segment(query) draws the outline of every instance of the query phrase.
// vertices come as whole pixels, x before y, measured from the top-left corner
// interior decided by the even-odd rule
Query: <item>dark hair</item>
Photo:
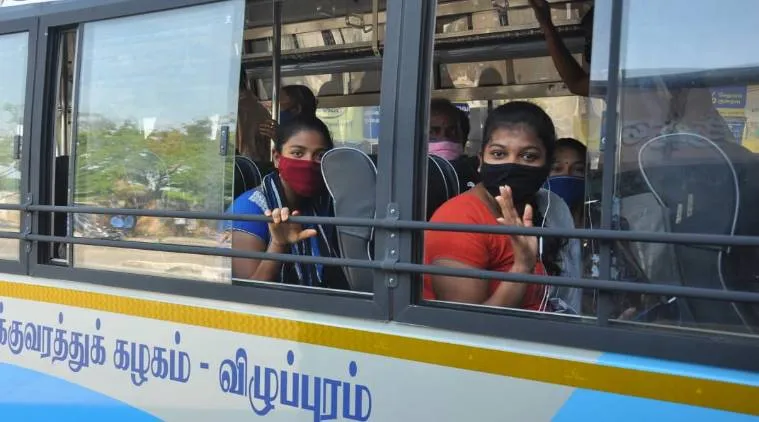
[[[312,116],[302,115],[298,115],[291,120],[279,126],[276,132],[276,138],[274,142],[274,147],[277,152],[281,153],[284,145],[289,139],[301,132],[306,131],[313,131],[319,133],[324,139],[327,145],[327,149],[334,149],[334,143],[328,128],[320,119]]]
[[[458,130],[459,134],[463,136],[465,131],[463,125],[462,111],[455,106],[451,101],[441,98],[433,98],[430,103],[430,114],[437,114],[442,115],[450,119],[451,123],[456,125]],[[467,116],[466,121],[467,128],[466,135],[468,136],[469,129],[468,124],[469,124]]]
[[[489,114],[485,122],[483,142],[481,149],[482,154],[491,140],[492,135],[496,130],[504,128],[529,130],[542,142],[546,150],[546,158],[545,167],[552,166],[556,145],[556,136],[555,127],[549,115],[540,107],[536,104],[524,101],[512,101],[498,107]],[[545,237],[544,244],[542,262],[549,275],[557,275],[561,273],[559,252],[565,243],[565,239],[553,237]],[[538,210],[537,204],[534,198],[529,202],[533,209],[533,223],[535,227],[543,227],[544,217]],[[523,213],[523,208],[517,211]]]
[[[573,138],[567,138],[561,138],[556,141],[556,150],[563,148],[567,148],[573,150],[579,154],[584,160],[587,160],[587,147],[578,140]]]
[[[591,7],[585,14],[581,20],[580,24],[583,28],[585,30],[592,30],[594,15],[594,7]]]
[[[553,161],[556,144],[556,134],[555,127],[551,118],[541,107],[533,103],[524,101],[511,101],[494,109],[488,116],[485,123],[483,141],[480,152],[484,153],[486,147],[491,140],[492,134],[498,129],[526,129],[531,131],[543,144],[546,151],[546,166],[550,166]]]
[[[460,126],[462,133],[462,139],[465,144],[469,140],[470,126],[469,117],[467,113],[462,110],[457,108],[459,116]]]
[[[303,115],[314,117],[316,116],[317,100],[312,91],[307,87],[303,85],[290,85],[282,87],[282,89],[292,101],[300,107],[300,114]]]

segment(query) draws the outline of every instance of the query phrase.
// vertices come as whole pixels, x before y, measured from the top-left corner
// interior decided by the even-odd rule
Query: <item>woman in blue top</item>
[[[264,177],[261,186],[243,194],[234,201],[230,211],[236,214],[250,214],[271,216],[274,222],[232,221],[232,246],[236,249],[262,252],[331,257],[339,256],[333,227],[318,225],[303,226],[288,221],[290,216],[304,215],[313,216],[333,216],[332,203],[325,186],[321,171],[321,157],[334,146],[329,131],[324,122],[313,116],[297,116],[277,129],[273,154],[276,171]],[[345,289],[348,285],[340,268],[313,264],[287,263],[271,260],[233,258],[233,277],[311,286]]]

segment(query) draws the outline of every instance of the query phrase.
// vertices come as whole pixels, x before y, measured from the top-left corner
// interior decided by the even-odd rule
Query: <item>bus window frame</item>
[[[45,243],[33,242],[27,273],[32,276],[161,293],[275,307],[349,317],[390,321],[495,337],[662,359],[755,371],[759,368],[753,358],[759,350],[756,339],[729,335],[714,337],[702,334],[648,326],[638,327],[613,323],[598,325],[575,323],[551,315],[510,314],[455,304],[419,303],[420,277],[409,273],[393,272],[393,263],[417,263],[421,261],[422,231],[397,230],[388,225],[376,230],[375,260],[383,264],[382,269],[375,271],[373,296],[271,284],[239,286],[128,273],[56,266],[45,261]],[[424,210],[425,180],[426,171],[426,140],[435,20],[436,3],[387,0],[388,34],[384,44],[380,104],[380,152],[378,168],[384,183],[377,187],[377,204],[389,204],[376,214],[382,220],[420,220]],[[32,206],[49,204],[42,186],[51,180],[47,152],[53,147],[49,117],[54,101],[55,37],[50,36],[59,28],[68,28],[87,22],[135,15],[217,2],[222,0],[166,0],[159,4],[151,0],[133,0],[103,3],[99,0],[82,0],[78,2],[49,3],[25,10],[34,12],[26,23],[41,35],[29,51],[37,51],[28,71],[35,75],[26,82],[33,87],[33,99],[24,106],[32,110],[25,118],[25,122],[45,122],[24,132],[32,152],[22,166],[29,175],[25,189],[32,194]],[[600,12],[605,3],[598,2],[594,25],[607,24],[620,30],[622,0],[613,0],[615,15]],[[40,212],[32,212],[32,234],[46,235]],[[607,119],[607,128],[616,126],[616,119]],[[620,43],[610,43],[609,49],[620,50]],[[610,58],[609,69],[615,68]]]
[[[47,243],[33,242],[31,254],[34,258],[30,263],[28,272],[31,276],[88,283],[98,285],[265,306],[278,306],[298,310],[369,319],[388,320],[385,289],[379,289],[371,296],[347,292],[315,289],[269,283],[254,283],[245,286],[136,274],[132,273],[60,266],[49,262]],[[50,121],[51,104],[55,104],[55,76],[56,48],[53,36],[48,36],[37,43],[37,61],[46,65],[35,68],[35,81],[34,104],[46,104],[45,111],[40,107],[34,110],[34,122],[43,122],[32,136],[33,158],[32,205],[47,205],[51,203],[49,193],[43,190],[44,183],[49,184],[52,177],[48,154],[54,146]],[[39,21],[39,30],[51,35],[62,29],[68,29],[90,22],[126,17],[220,2],[225,0],[167,0],[160,2],[149,0],[136,0],[105,5],[95,0],[83,0],[69,4],[47,4],[49,12],[33,19]],[[45,213],[33,213],[33,233],[46,235],[52,232],[42,217]],[[77,53],[75,68],[79,69],[82,55]],[[75,102],[72,119],[76,120],[77,104]]]
[[[605,353],[615,353],[755,371],[759,369],[759,363],[753,358],[759,350],[757,339],[726,335],[716,341],[707,334],[650,326],[633,326],[608,322],[608,307],[604,304],[599,305],[595,324],[572,321],[559,315],[540,317],[526,313],[484,309],[460,304],[426,302],[421,300],[421,276],[415,275],[409,283],[401,283],[394,293],[393,305],[397,311],[393,318],[397,322],[502,338],[594,350]],[[619,66],[622,38],[623,0],[613,0],[609,2],[598,2],[594,18],[594,33],[602,24],[612,28],[608,45],[595,36],[594,57],[598,48],[606,50],[608,76],[605,81],[594,81],[612,87],[619,85]],[[615,169],[607,166],[603,176],[602,201],[605,216],[601,229],[611,229],[611,213]],[[399,48],[407,50],[410,56],[421,55],[433,48],[434,18],[431,25],[420,25],[426,45],[418,46],[405,40]],[[607,89],[605,99],[608,104],[614,104],[607,113],[605,133],[617,133],[618,92],[614,89]],[[607,257],[600,262],[601,279],[608,279],[611,272],[610,241],[602,241],[602,253]],[[414,128],[404,127],[409,122],[400,122],[396,130],[401,133],[412,133],[426,128],[426,120],[419,119]],[[416,190],[416,198],[426,198],[426,186],[412,186],[406,183],[400,190]],[[430,75],[434,69],[424,62],[424,67],[417,70],[419,80],[429,84],[421,75]],[[414,156],[414,168],[426,169],[426,154]],[[615,147],[604,150],[605,162],[614,164]],[[414,71],[404,63],[404,68],[398,71],[412,80]],[[402,257],[412,262],[421,262],[408,252]],[[415,238],[414,249],[421,252],[423,245]],[[406,147],[406,153],[410,156],[414,151]],[[415,196],[404,191],[403,196]],[[600,291],[602,300],[605,294]]]
[[[15,207],[17,205],[20,216],[20,225],[18,233],[20,236],[32,229],[28,225],[28,213],[21,208],[28,202],[28,197],[30,178],[30,158],[32,131],[32,119],[34,103],[33,98],[34,88],[34,72],[36,68],[36,48],[39,36],[39,29],[37,23],[37,19],[28,17],[12,18],[16,13],[9,13],[9,20],[0,23],[0,37],[7,35],[17,34],[26,32],[28,41],[27,50],[27,62],[25,92],[24,99],[23,132],[21,142],[20,171],[21,175],[19,196],[20,200],[18,204],[8,204]],[[4,272],[16,274],[23,274],[28,272],[29,264],[29,256],[27,252],[28,242],[18,238],[18,260],[10,260],[0,259],[0,272]]]

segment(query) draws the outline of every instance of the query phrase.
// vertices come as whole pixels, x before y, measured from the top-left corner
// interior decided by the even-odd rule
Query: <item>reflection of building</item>
[[[712,89],[712,102],[726,122],[737,141],[753,152],[759,152],[759,85],[747,86],[721,87]]]
[[[375,106],[369,106],[365,107],[323,108],[317,110],[317,115],[329,128],[334,141],[339,144],[362,144],[361,149],[367,148],[371,151],[371,144],[378,142],[379,132],[379,107]]]

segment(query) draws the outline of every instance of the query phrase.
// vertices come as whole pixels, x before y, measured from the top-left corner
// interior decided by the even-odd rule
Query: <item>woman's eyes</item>
[[[537,160],[541,157],[539,154],[532,152],[526,152],[519,155],[520,158],[525,161],[530,162]],[[509,155],[505,152],[501,151],[491,151],[491,156],[496,159],[504,159]]]
[[[305,152],[301,150],[297,150],[289,152],[292,157],[300,159],[306,156]],[[321,160],[325,153],[326,152],[322,151],[312,155],[311,159],[317,161],[321,161]]]

